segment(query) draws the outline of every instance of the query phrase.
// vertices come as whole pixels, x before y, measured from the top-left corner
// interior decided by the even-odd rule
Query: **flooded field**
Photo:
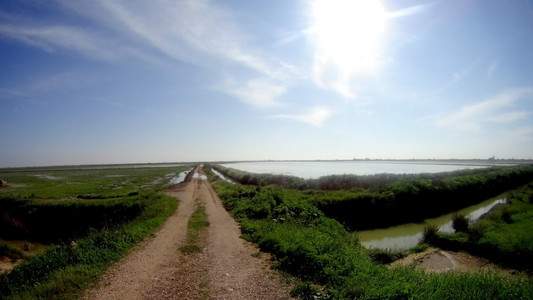
[[[254,173],[265,173],[295,176],[303,178],[317,178],[322,176],[347,174],[360,175],[371,175],[384,173],[399,174],[433,173],[446,172],[465,169],[485,168],[492,165],[484,161],[432,161],[427,161],[275,161],[253,162],[242,162],[221,164],[222,166],[241,170]]]

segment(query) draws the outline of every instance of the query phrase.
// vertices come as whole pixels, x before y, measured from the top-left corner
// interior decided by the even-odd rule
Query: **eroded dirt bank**
[[[472,255],[464,251],[451,251],[430,247],[426,251],[419,253],[411,254],[406,257],[391,264],[389,267],[393,267],[405,265],[413,265],[418,268],[434,273],[439,273],[453,271],[474,272],[482,270],[485,271],[491,271],[501,273],[509,273],[509,270],[503,269],[483,258]]]

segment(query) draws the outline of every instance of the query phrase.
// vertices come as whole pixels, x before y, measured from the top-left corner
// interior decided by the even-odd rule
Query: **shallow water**
[[[254,173],[264,173],[288,175],[304,178],[317,178],[322,176],[347,174],[360,175],[369,175],[385,173],[401,174],[433,173],[454,171],[464,169],[484,168],[489,166],[472,163],[464,163],[421,161],[322,161],[304,161],[284,162],[266,161],[264,162],[243,162],[222,164],[222,166],[241,170]]]
[[[184,181],[187,175],[193,169],[189,169],[191,170],[184,171],[180,173],[176,176],[170,179],[169,184],[174,185],[178,184]]]
[[[216,170],[215,169],[211,169],[213,173],[219,177],[220,178],[228,183],[233,184],[235,184],[235,182],[234,182],[230,179],[226,177],[222,174]]]
[[[486,213],[496,205],[507,201],[503,198],[493,198],[455,212],[449,213],[435,218],[427,219],[420,223],[411,223],[394,226],[388,228],[359,231],[358,237],[362,245],[368,248],[373,248],[397,250],[404,250],[416,246],[422,237],[424,227],[428,224],[433,224],[439,226],[441,232],[449,233],[453,233],[452,222],[452,216],[456,213],[460,213],[466,216],[472,221],[476,221],[482,215]]]
[[[203,180],[207,180],[207,176],[206,175],[202,175],[198,173],[195,173],[193,176],[193,178]]]

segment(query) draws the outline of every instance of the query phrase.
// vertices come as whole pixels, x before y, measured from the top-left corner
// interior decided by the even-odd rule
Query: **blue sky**
[[[436,158],[533,158],[533,1],[507,0],[416,1],[412,0],[218,1],[194,0],[172,1],[141,1],[69,0],[47,1],[22,0],[0,2],[0,167],[47,165],[267,159]]]

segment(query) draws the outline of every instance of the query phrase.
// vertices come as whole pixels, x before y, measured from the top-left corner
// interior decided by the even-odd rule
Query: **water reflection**
[[[433,224],[439,226],[441,232],[453,233],[452,222],[452,217],[455,212],[454,212],[435,218],[427,219],[420,223],[411,223],[394,226],[382,229],[367,230],[358,232],[359,239],[362,245],[368,248],[374,248],[398,250],[404,250],[416,246],[422,236],[424,226],[428,224]],[[457,212],[466,216],[471,220],[475,221],[482,215],[489,211],[491,208],[500,203],[504,203],[506,200],[502,198],[493,198],[477,204],[463,209]]]

